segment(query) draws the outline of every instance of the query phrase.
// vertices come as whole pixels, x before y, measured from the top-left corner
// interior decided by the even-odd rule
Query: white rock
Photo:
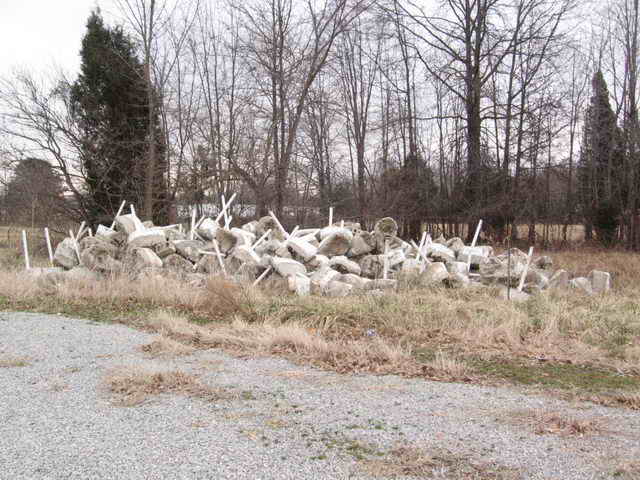
[[[450,262],[446,264],[448,270],[451,274],[456,273],[458,273],[466,276],[467,275],[469,274],[469,267],[468,263],[459,261],[455,261],[457,262]]]
[[[70,269],[76,267],[79,263],[79,262],[75,248],[75,240],[68,237],[61,242],[57,245],[54,256],[54,263],[66,269]]]
[[[198,227],[197,232],[201,237],[205,239],[210,241],[215,239],[217,230],[221,227],[213,220],[209,218],[205,218]]]
[[[310,294],[311,288],[311,281],[306,275],[298,274],[288,276],[287,279],[289,290],[295,293],[299,296],[305,296]]]
[[[402,273],[410,275],[417,275],[423,272],[426,267],[420,260],[410,258],[405,260],[402,264],[402,268],[401,269]]]
[[[388,268],[392,268],[404,262],[406,258],[405,252],[402,248],[398,248],[388,252],[387,256]]]
[[[281,276],[286,277],[290,275],[295,275],[297,274],[306,275],[307,271],[305,266],[303,264],[292,259],[277,257],[273,257],[271,260],[271,264],[273,267]]]
[[[146,229],[144,230],[135,230],[128,235],[128,246],[131,248],[139,247],[144,248],[153,247],[166,242],[165,231],[158,229]]]
[[[341,276],[340,272],[334,270],[327,266],[326,266],[319,269],[311,275],[311,282],[315,285],[322,291],[328,286],[329,282],[334,280],[338,280]]]
[[[603,271],[593,270],[589,273],[588,278],[590,282],[592,290],[596,293],[604,293],[609,291],[611,282],[609,273]]]
[[[344,274],[339,277],[339,281],[350,284],[357,290],[363,290],[367,288],[367,286],[372,280],[361,277],[359,275],[348,273],[349,274]]]
[[[254,251],[253,251],[249,245],[238,245],[232,250],[231,255],[236,258],[243,263],[250,265],[260,265],[261,261],[261,257]]]
[[[339,271],[343,273],[351,273],[357,275],[361,275],[361,269],[360,265],[355,262],[350,260],[345,256],[335,256],[329,260],[329,265],[334,269]]]
[[[433,284],[441,282],[449,277],[449,272],[448,272],[445,264],[441,262],[434,262],[426,267],[425,271],[422,275],[423,281],[427,284]]]
[[[349,230],[343,229],[339,230],[329,235],[322,240],[318,248],[318,253],[330,257],[340,255],[345,255],[350,248],[353,235]]]
[[[287,244],[290,249],[294,251],[297,256],[301,258],[306,263],[317,255],[318,249],[307,241],[302,238],[295,238],[290,238],[287,240]]]
[[[426,246],[425,250],[426,256],[440,262],[456,261],[455,253],[447,247],[439,243],[434,242]]]
[[[588,278],[584,277],[577,277],[570,280],[569,284],[572,288],[580,290],[590,295],[595,294],[592,287],[591,282]]]
[[[134,250],[136,259],[143,265],[149,267],[154,267],[161,268],[163,265],[162,259],[152,250],[148,248],[137,248]]]
[[[555,272],[550,279],[549,282],[548,288],[555,289],[564,289],[569,288],[569,273],[565,270],[560,269]]]
[[[461,248],[458,254],[457,258],[459,262],[470,263],[472,267],[477,267],[487,259],[492,253],[491,247],[479,246],[474,247],[466,246]]]

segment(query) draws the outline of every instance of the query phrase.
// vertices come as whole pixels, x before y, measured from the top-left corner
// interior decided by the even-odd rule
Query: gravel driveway
[[[119,325],[102,324],[56,316],[0,312],[0,358],[26,359],[21,364],[0,363],[0,479],[337,479],[408,478],[417,464],[403,465],[402,452],[423,452],[433,460],[425,466],[431,478],[477,478],[566,479],[635,478],[634,474],[615,470],[640,456],[640,413],[525,395],[511,389],[440,383],[391,376],[341,375],[298,366],[279,358],[235,358],[214,350],[168,359],[151,359],[139,348],[154,336]],[[193,373],[209,385],[223,387],[239,394],[233,399],[213,402],[181,395],[160,395],[134,407],[115,406],[109,393],[100,385],[107,371],[121,365],[148,365]],[[582,419],[596,419],[603,431],[586,435],[539,434],[524,419],[528,411],[551,412]]]

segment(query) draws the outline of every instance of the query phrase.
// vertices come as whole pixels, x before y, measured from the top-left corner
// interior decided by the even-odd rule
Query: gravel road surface
[[[640,459],[640,412],[571,403],[524,394],[512,389],[432,382],[391,376],[339,375],[296,365],[279,358],[236,358],[215,350],[197,352],[187,356],[161,359],[148,357],[140,348],[154,337],[127,327],[47,315],[0,312],[0,479],[341,479],[410,478],[411,468],[388,469],[401,460],[394,452],[424,452],[434,458],[426,478],[477,479],[573,479],[638,478],[623,466]],[[133,365],[184,371],[197,375],[203,383],[238,393],[233,399],[214,401],[174,394],[154,396],[141,405],[130,407],[117,406],[103,385],[104,376],[114,367]],[[603,431],[585,435],[540,434],[523,419],[533,410],[597,421]]]

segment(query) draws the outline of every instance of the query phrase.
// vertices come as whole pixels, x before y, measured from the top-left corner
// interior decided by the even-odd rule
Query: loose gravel
[[[150,359],[140,348],[155,337],[122,325],[97,323],[58,316],[6,312],[0,314],[0,356],[26,359],[20,366],[0,368],[0,479],[368,479],[396,447],[409,447],[461,458],[476,468],[502,469],[521,479],[615,479],[617,468],[640,457],[640,413],[631,411],[584,404],[571,404],[555,399],[527,395],[512,389],[441,383],[391,376],[341,375],[296,365],[280,358],[235,358],[216,350],[202,351],[183,357]],[[104,376],[114,367],[131,365],[180,370],[197,375],[203,383],[235,392],[234,398],[213,401],[176,394],[155,396],[136,407],[117,406],[103,384]],[[558,412],[574,418],[597,419],[604,431],[585,436],[539,435],[529,425],[512,420],[522,411]],[[503,478],[498,476],[461,477],[445,464],[433,467],[433,478]]]

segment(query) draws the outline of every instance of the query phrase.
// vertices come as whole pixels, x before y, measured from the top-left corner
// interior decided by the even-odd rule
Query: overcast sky
[[[112,7],[111,0],[0,0],[0,76],[9,73],[14,66],[32,69],[47,69],[56,64],[71,74],[75,74],[79,66],[79,53],[81,41],[89,13],[98,4],[106,17]]]

